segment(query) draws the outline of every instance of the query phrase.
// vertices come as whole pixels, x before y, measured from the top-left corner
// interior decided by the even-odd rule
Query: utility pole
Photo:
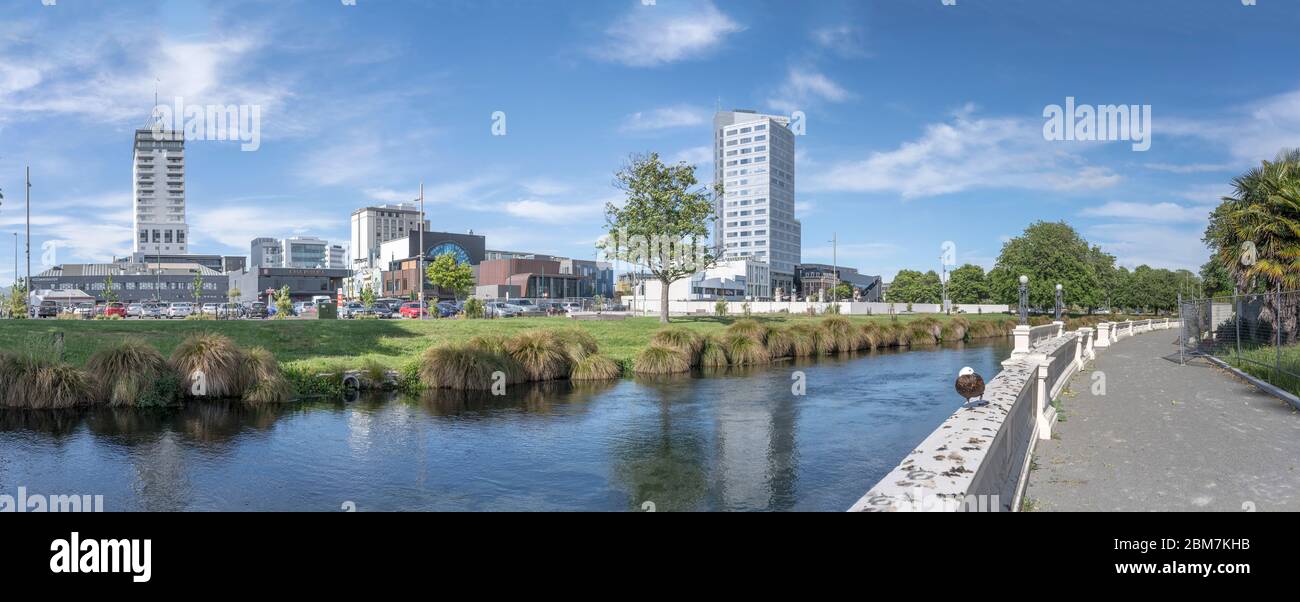
[[[947,314],[949,305],[948,303],[947,274],[946,270],[947,264],[945,260],[945,256],[942,253],[940,257],[941,263],[941,307],[944,313]]]
[[[837,258],[837,233],[833,232],[832,244],[833,246],[833,279],[832,298],[833,302],[838,302],[838,283],[839,285]]]
[[[420,204],[419,235],[419,251],[417,264],[418,268],[417,281],[419,285],[418,299],[420,306],[418,314],[420,320],[424,319],[426,311],[425,306],[425,280],[426,276],[424,272],[423,261],[425,253],[423,234],[425,227],[424,192],[423,183],[421,179],[420,186],[420,193],[419,200]]]
[[[24,282],[25,296],[30,289],[31,268],[30,253],[30,208],[31,204],[30,199],[30,191],[31,187],[30,176],[30,166],[27,166],[26,171],[26,229],[25,242],[27,269],[27,276]],[[26,298],[23,303],[26,304]]]

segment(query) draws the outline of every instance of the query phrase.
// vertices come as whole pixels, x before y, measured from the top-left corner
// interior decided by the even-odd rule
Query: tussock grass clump
[[[507,356],[467,345],[448,344],[429,348],[424,352],[419,368],[419,378],[421,383],[430,388],[441,388],[461,390],[490,390],[494,383],[493,374],[499,371],[505,374],[507,383],[520,382],[510,378],[513,373],[517,378],[522,370]]]
[[[489,335],[477,335],[470,338],[465,343],[470,347],[494,353],[507,354],[507,345],[509,338],[503,335]]]
[[[762,364],[769,362],[771,358],[765,346],[755,338],[741,334],[731,334],[725,336],[721,342],[731,365],[741,366]]]
[[[675,347],[670,347],[659,344],[653,344],[640,352],[636,357],[634,371],[638,374],[648,375],[680,373],[689,371],[691,367],[691,360],[686,351]]]
[[[181,394],[179,379],[167,361],[154,347],[137,339],[127,339],[93,353],[85,368],[96,384],[96,398],[116,407],[165,406],[176,402]]]
[[[884,333],[882,328],[877,322],[868,322],[861,326],[862,348],[867,350],[874,349],[884,346]]]
[[[575,363],[570,376],[571,380],[580,381],[608,380],[620,378],[622,371],[621,365],[615,361],[596,352],[591,352]]]
[[[914,328],[920,329],[921,327],[916,325],[922,325],[935,341],[941,337],[944,324],[939,319],[932,316],[926,316],[916,320],[912,323]]]
[[[704,338],[699,357],[698,365],[701,367],[709,368],[726,367],[729,363],[729,359],[725,348],[718,338],[710,336]]]
[[[244,355],[245,377],[245,385],[242,397],[244,401],[257,404],[280,403],[289,401],[294,397],[295,389],[291,382],[281,371],[279,364],[273,354],[265,348],[255,347],[248,350]]]
[[[791,355],[795,357],[807,357],[819,353],[821,332],[810,324],[797,324],[785,330],[791,345]]]
[[[29,353],[16,353],[2,352],[0,356],[0,406],[11,408],[40,409],[59,409],[91,404],[96,400],[97,385],[87,373],[48,357]]]
[[[174,349],[169,361],[173,369],[177,372],[183,383],[191,383],[196,373],[202,373],[205,385],[206,396],[217,398],[232,398],[241,397],[243,390],[242,370],[243,366],[243,355],[241,351],[229,337],[214,333],[202,333],[188,336]]]
[[[1003,328],[1002,320],[979,320],[971,323],[967,333],[968,339],[978,339],[1002,337],[1007,336]]]
[[[864,344],[861,329],[855,327],[849,319],[842,317],[836,316],[823,319],[820,325],[825,337],[833,344],[834,350],[842,352],[855,351],[863,348]]]
[[[651,340],[651,345],[657,345],[677,349],[685,353],[689,361],[693,366],[696,362],[703,343],[703,337],[698,333],[684,327],[665,327],[655,332]]]
[[[906,347],[911,345],[911,330],[900,322],[892,322],[882,328],[883,344],[888,347]]]
[[[937,343],[937,336],[934,332],[932,325],[921,320],[917,320],[910,323],[907,327],[910,345],[914,346],[921,345],[932,345]]]
[[[772,359],[784,358],[792,356],[793,349],[793,345],[789,335],[785,330],[774,328],[767,328],[765,336],[765,347]]]
[[[757,321],[752,319],[742,319],[733,323],[726,328],[725,335],[739,335],[751,337],[759,341],[760,343],[764,343],[767,332],[767,329]]]
[[[565,351],[573,362],[578,362],[587,356],[598,352],[598,345],[595,337],[585,330],[578,328],[565,328],[552,331],[557,340],[563,345]]]
[[[553,332],[545,330],[536,330],[521,333],[510,339],[506,345],[507,352],[522,368],[529,381],[545,381],[566,378],[571,374],[573,361],[566,351],[563,343]]]

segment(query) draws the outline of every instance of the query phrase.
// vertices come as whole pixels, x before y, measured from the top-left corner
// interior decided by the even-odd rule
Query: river
[[[555,383],[520,387],[504,397],[439,391],[417,397],[377,396],[354,401],[309,402],[262,408],[207,401],[168,411],[111,409],[53,412],[0,410],[0,494],[17,497],[20,486],[30,495],[102,495],[109,511],[253,510],[258,511],[501,511],[844,511],[963,402],[952,390],[956,373],[965,365],[991,379],[1011,347],[1000,340],[796,361],[715,374],[624,380],[601,384]],[[791,391],[801,381],[807,394]]]

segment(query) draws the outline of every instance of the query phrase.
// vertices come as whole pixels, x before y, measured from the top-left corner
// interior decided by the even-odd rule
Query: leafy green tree
[[[1099,246],[1093,245],[1089,252],[1089,260],[1097,277],[1099,289],[1097,296],[1088,299],[1089,303],[1080,303],[1073,295],[1073,291],[1066,290],[1063,301],[1067,306],[1084,306],[1090,314],[1098,307],[1111,305],[1115,289],[1118,284],[1118,274],[1115,264],[1115,257],[1101,250]]]
[[[192,295],[196,306],[201,304],[203,281],[202,274],[196,272],[192,285]]]
[[[480,319],[484,317],[485,308],[484,303],[482,300],[475,298],[470,298],[465,303],[463,307],[464,316],[468,319]]]
[[[454,254],[449,252],[438,256],[426,267],[426,274],[429,282],[443,290],[451,291],[457,301],[468,293],[475,283],[473,272],[470,265],[458,263]]]
[[[106,277],[104,284],[104,298],[107,303],[115,303],[118,299],[113,287],[113,282],[111,274]]]
[[[998,302],[1016,306],[1019,302],[1019,276],[1024,275],[1029,277],[1029,306],[1046,310],[1055,306],[1055,284],[1062,284],[1071,303],[1086,307],[1096,307],[1104,300],[1092,248],[1074,229],[1064,222],[1046,222],[1040,221],[1029,226],[1022,235],[1005,243],[994,268],[988,275],[992,297]]]
[[[25,279],[18,279],[13,285],[10,290],[10,297],[7,303],[10,318],[20,319],[27,318],[28,314],[27,302],[28,296]]]
[[[376,296],[370,285],[366,284],[362,290],[360,296],[360,300],[367,311],[372,310],[375,304]]]
[[[828,297],[827,301],[838,300],[853,300],[853,288],[851,284],[844,282],[840,282],[839,284],[829,289],[827,293]]]
[[[904,269],[897,273],[887,292],[887,301],[902,303],[940,303],[942,295],[942,285],[939,275],[932,270],[924,273],[917,271]]]
[[[710,267],[718,261],[716,252],[705,245],[715,218],[714,198],[722,198],[722,186],[699,188],[694,166],[683,162],[671,165],[664,164],[656,152],[645,155],[632,155],[625,166],[615,174],[615,185],[627,196],[623,204],[607,203],[605,212],[608,235],[602,243],[606,256],[626,261],[647,271],[660,282],[660,323],[669,322],[669,290],[673,282]]]
[[[242,296],[242,291],[237,287],[231,287],[227,292],[227,297],[230,302],[236,302]]]
[[[1213,258],[1201,266],[1199,274],[1203,285],[1202,294],[1206,297],[1229,296],[1235,293],[1234,283],[1232,277],[1224,266]]]
[[[290,288],[286,285],[274,293],[274,302],[276,309],[276,319],[283,319],[292,314],[293,308],[293,303],[290,296]]]
[[[982,267],[974,264],[965,264],[952,271],[949,275],[948,292],[949,298],[953,303],[964,304],[976,304],[984,302],[989,298],[989,288],[986,275]]]

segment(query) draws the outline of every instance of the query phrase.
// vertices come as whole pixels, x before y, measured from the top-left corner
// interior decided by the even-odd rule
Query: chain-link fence
[[[1297,318],[1300,314],[1300,291],[1277,291],[1268,293],[1255,293],[1180,302],[1180,313],[1183,325],[1180,337],[1182,357],[1211,356],[1254,376],[1294,393],[1300,393],[1300,345],[1297,341]]]

